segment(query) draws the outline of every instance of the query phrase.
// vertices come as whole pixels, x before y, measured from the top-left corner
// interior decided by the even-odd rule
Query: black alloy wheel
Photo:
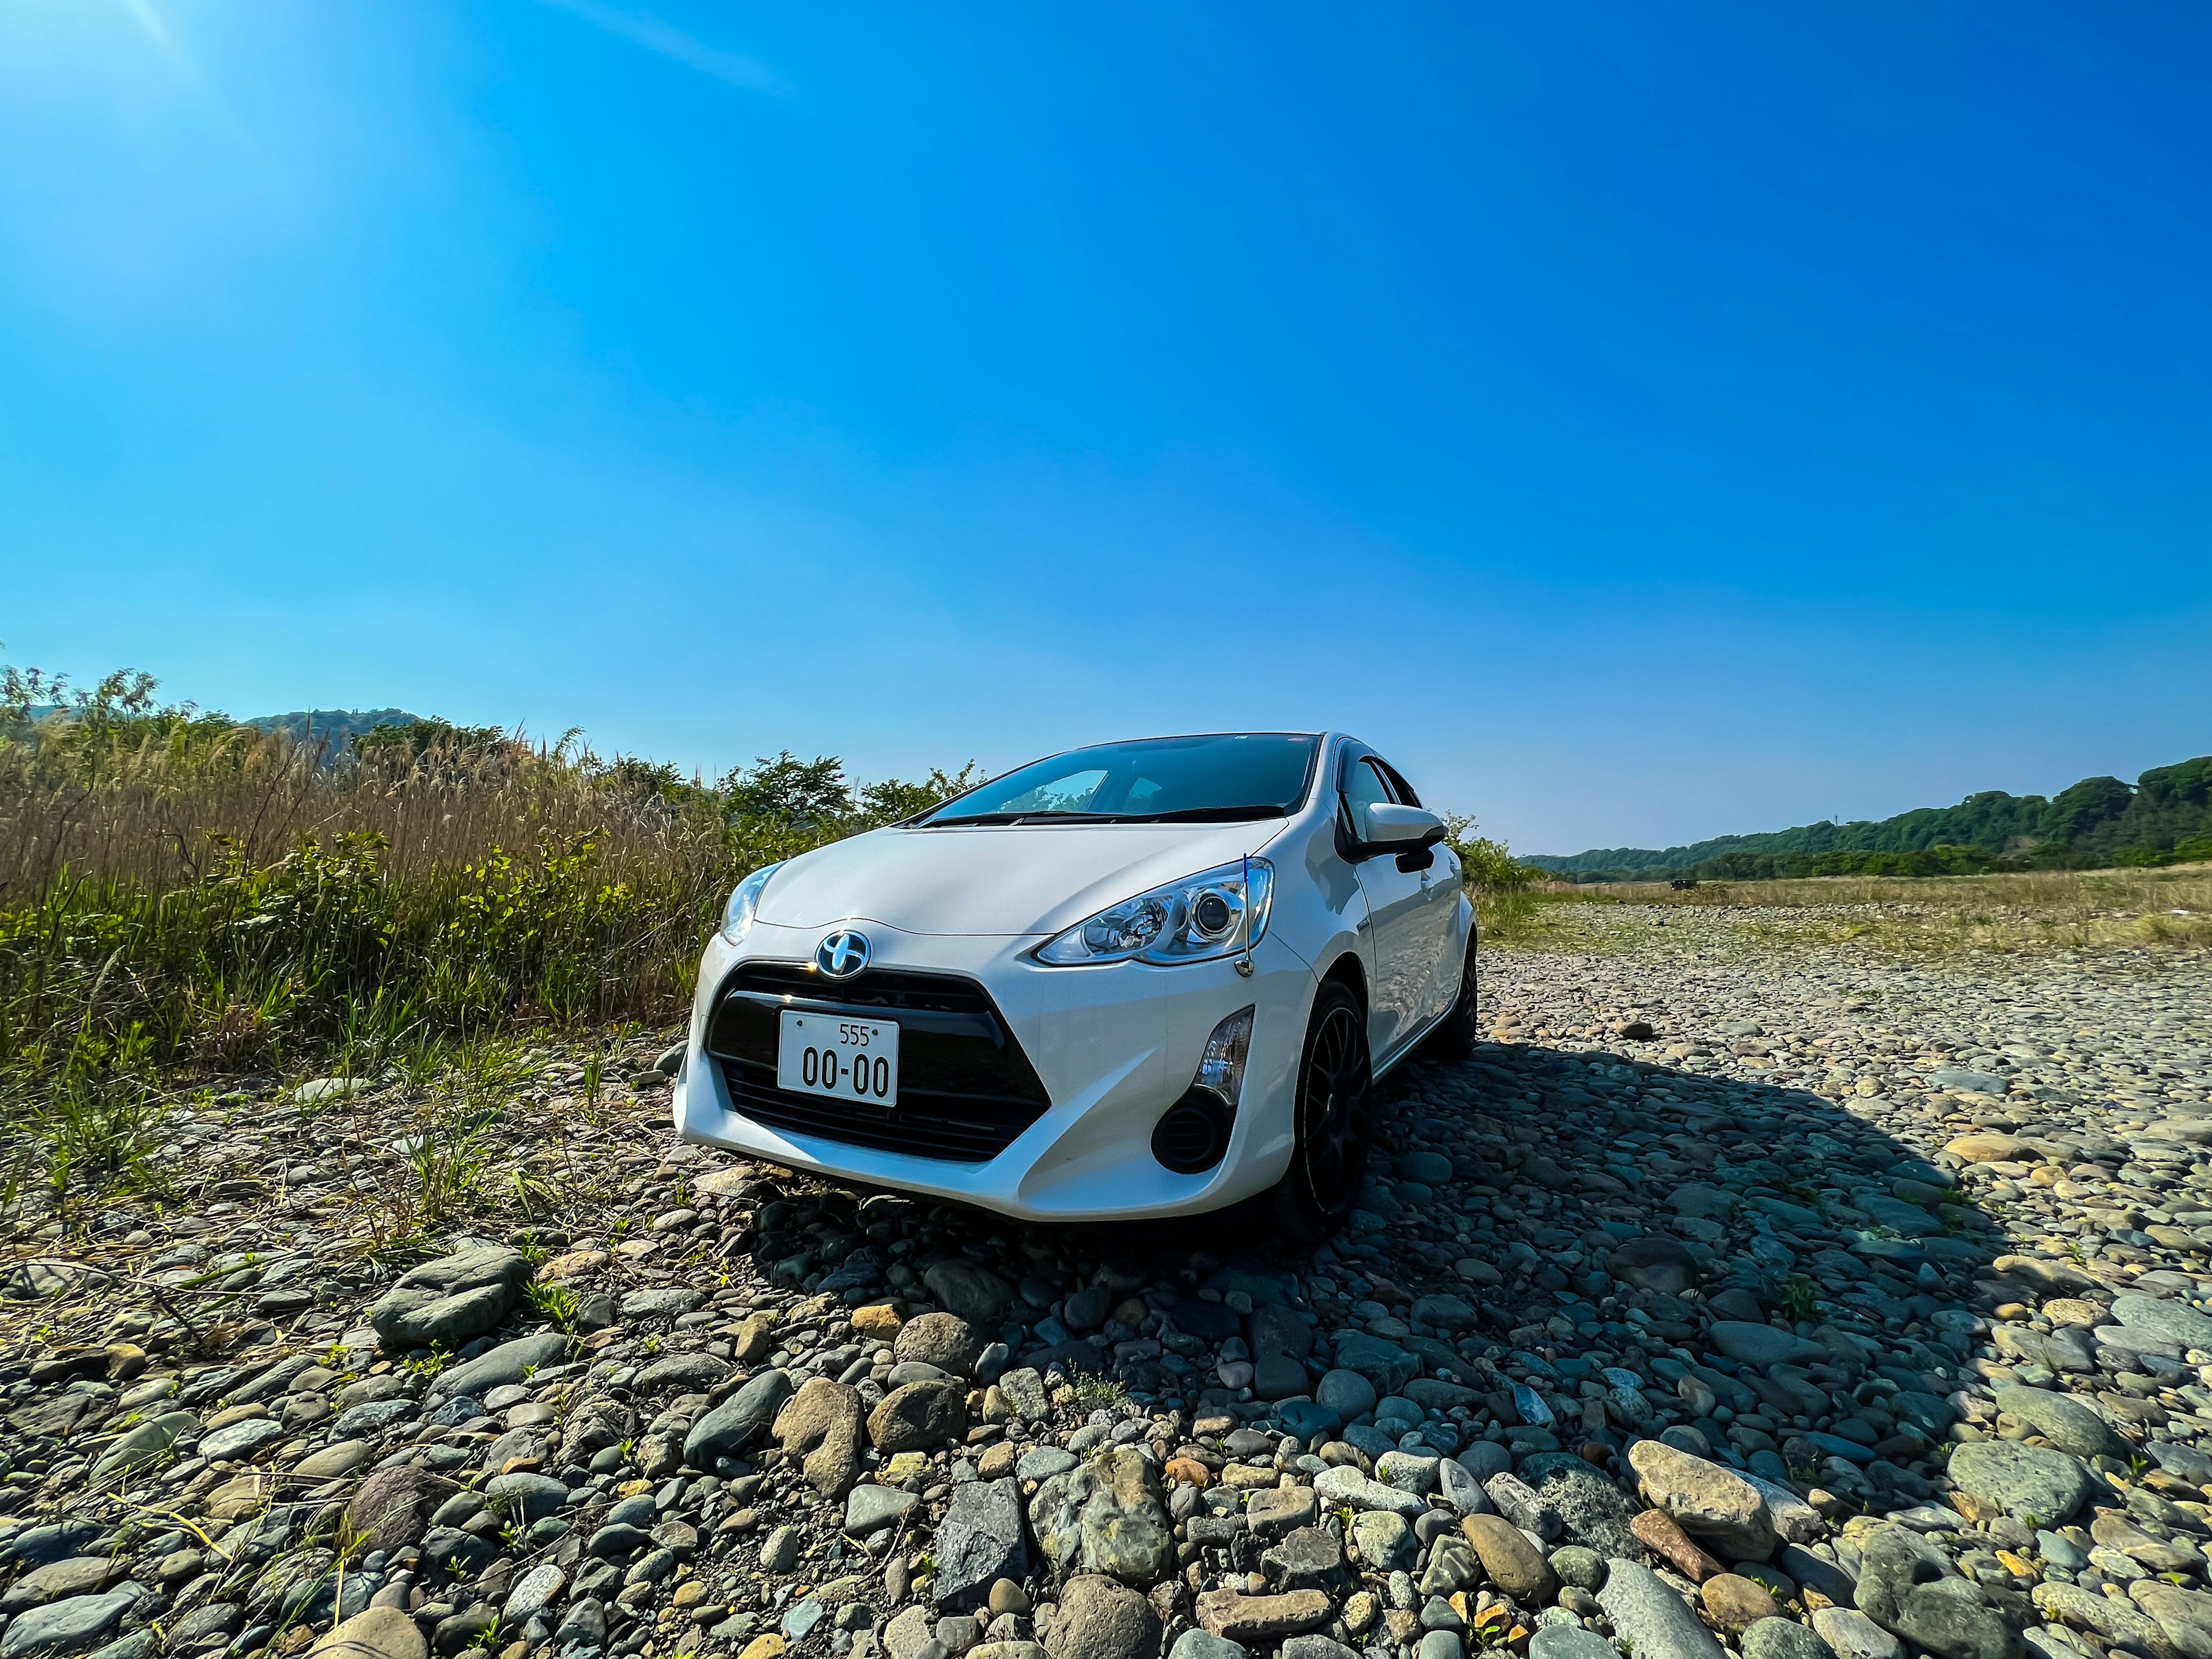
[[[1290,1169],[1277,1189],[1279,1218],[1285,1227],[1300,1238],[1317,1240],[1334,1232],[1350,1214],[1365,1174],[1372,1127],[1370,1111],[1372,1077],[1364,1011],[1346,986],[1332,980],[1318,994],[1297,1072],[1297,1143]]]

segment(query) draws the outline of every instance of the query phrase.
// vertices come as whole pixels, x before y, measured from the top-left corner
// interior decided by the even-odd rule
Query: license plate
[[[899,1028],[896,1023],[786,1011],[781,1012],[777,1083],[779,1088],[890,1108],[896,1105]]]

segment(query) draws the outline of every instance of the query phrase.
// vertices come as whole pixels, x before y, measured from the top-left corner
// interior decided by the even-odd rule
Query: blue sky
[[[0,630],[5,659],[89,675],[128,664],[231,713],[381,704],[559,732],[708,770],[776,749],[842,753],[866,777],[1153,730],[1346,725],[1523,851],[1651,844],[2065,784],[2212,750],[2211,14],[2183,5],[775,8],[617,0],[13,0],[0,15]]]

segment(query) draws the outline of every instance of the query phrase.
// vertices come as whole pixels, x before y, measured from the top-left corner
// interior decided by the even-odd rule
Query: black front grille
[[[957,976],[873,967],[848,981],[830,981],[803,963],[742,963],[723,984],[705,1046],[720,1062],[735,1110],[764,1127],[856,1146],[947,1160],[981,1164],[996,1156],[1049,1108],[1050,1099],[988,994],[977,982]],[[900,1030],[898,1104],[893,1108],[782,1091],[775,1084],[781,1009],[787,1007],[896,1019]]]

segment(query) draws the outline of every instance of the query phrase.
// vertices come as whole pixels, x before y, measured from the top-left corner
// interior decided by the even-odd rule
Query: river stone
[[[557,1479],[531,1472],[518,1472],[495,1476],[483,1489],[487,1506],[495,1513],[525,1526],[556,1513],[568,1503],[568,1487]]]
[[[854,1537],[866,1536],[898,1522],[921,1502],[919,1494],[897,1488],[870,1484],[854,1486],[846,1498],[842,1530]]]
[[[932,1312],[906,1322],[894,1342],[893,1355],[896,1362],[920,1361],[934,1366],[945,1374],[970,1376],[988,1340],[965,1320],[952,1313]]]
[[[319,1639],[310,1651],[309,1659],[428,1659],[428,1645],[415,1620],[400,1608],[374,1606],[343,1621]]]
[[[1100,1573],[1149,1589],[1173,1570],[1176,1550],[1171,1525],[1162,1501],[1158,1470],[1147,1456],[1133,1447],[1116,1446],[1103,1451],[1077,1469],[1046,1480],[1030,1504],[1030,1519],[1042,1553],[1062,1578],[1080,1572]]]
[[[1562,1623],[1540,1625],[1528,1641],[1528,1659],[1621,1659],[1618,1650],[1606,1638],[1577,1625]]]
[[[1776,1364],[1805,1364],[1826,1358],[1826,1348],[1770,1325],[1740,1320],[1717,1320],[1710,1327],[1712,1346],[1726,1357],[1764,1370]]]
[[[143,1591],[137,1584],[127,1582],[104,1595],[76,1596],[20,1613],[10,1620],[0,1641],[0,1659],[40,1659],[40,1656],[68,1656],[88,1652],[135,1605]]]
[[[1623,1558],[1608,1561],[1606,1587],[1598,1593],[1598,1601],[1633,1659],[1724,1659],[1724,1649],[1681,1598],[1649,1568]]]
[[[1463,1516],[1492,1512],[1493,1506],[1480,1480],[1459,1459],[1446,1457],[1440,1462],[1437,1471],[1438,1491],[1456,1512]]]
[[[163,1413],[131,1428],[110,1444],[94,1466],[90,1480],[97,1485],[136,1470],[167,1455],[178,1438],[198,1425],[197,1415],[186,1410]]]
[[[197,1455],[210,1462],[249,1459],[264,1447],[288,1437],[289,1431],[282,1421],[266,1417],[244,1419],[227,1425],[202,1438]]]
[[[954,1487],[948,1510],[937,1529],[934,1553],[938,1562],[933,1597],[940,1607],[954,1611],[967,1611],[988,1600],[994,1583],[1004,1578],[1018,1583],[1028,1577],[1030,1570],[1019,1485],[1015,1478],[964,1482]]]
[[[1315,1478],[1314,1488],[1320,1501],[1332,1508],[1345,1504],[1357,1510],[1382,1510],[1409,1517],[1419,1516],[1427,1507],[1423,1498],[1369,1478],[1355,1468],[1347,1465],[1333,1467]]]
[[[516,1582],[501,1607],[501,1623],[520,1628],[553,1607],[566,1583],[565,1571],[555,1562],[544,1561],[524,1573]]]
[[[434,1512],[452,1495],[452,1484],[409,1463],[374,1471],[364,1479],[346,1510],[349,1524],[363,1540],[362,1552],[391,1554],[421,1541]]]
[[[2058,1450],[2085,1460],[2100,1455],[2124,1455],[2124,1444],[2094,1408],[2075,1396],[2021,1385],[1997,1387],[1995,1398],[1999,1411],[2027,1425]]]
[[[1364,1332],[1355,1331],[1340,1336],[1336,1341],[1335,1354],[1338,1368],[1359,1374],[1383,1394],[1400,1394],[1407,1383],[1419,1373],[1420,1358],[1392,1343]],[[1324,1398],[1322,1404],[1334,1404]]]
[[[1043,1648],[1051,1659],[1156,1659],[1163,1632],[1158,1616],[1146,1597],[1108,1577],[1088,1574],[1072,1579],[1060,1595],[1058,1613],[1044,1635]]]
[[[1631,1448],[1630,1461],[1652,1504],[1668,1513],[1693,1539],[1710,1545],[1723,1559],[1764,1561],[1771,1555],[1778,1541],[1761,1492],[1736,1473],[1657,1440],[1644,1440]]]
[[[2181,1304],[2131,1291],[2116,1296],[2112,1308],[2123,1326],[2171,1338],[2187,1348],[2212,1351],[2212,1317]]]
[[[1824,1641],[1813,1631],[1787,1617],[1777,1616],[1759,1620],[1744,1630],[1738,1641],[1745,1659],[1836,1659]]]
[[[1817,1609],[1811,1615],[1814,1630],[1838,1659],[1903,1659],[1904,1650],[1899,1639],[1853,1607],[1836,1606]]]
[[[1860,1610],[1881,1627],[1944,1659],[2018,1659],[2019,1638],[1972,1582],[1960,1576],[1942,1550],[1899,1525],[1879,1522],[1860,1535],[1861,1567],[1856,1595]]]
[[[567,1351],[568,1338],[556,1330],[517,1339],[497,1346],[472,1359],[442,1370],[431,1385],[430,1396],[434,1401],[461,1394],[480,1398],[484,1392],[502,1384],[525,1381],[528,1374],[560,1363]]]
[[[710,1468],[718,1458],[735,1455],[768,1429],[794,1390],[790,1374],[779,1369],[766,1370],[751,1377],[727,1399],[700,1418],[687,1434],[683,1449],[683,1461],[696,1468]]]
[[[1499,1515],[1475,1515],[1463,1517],[1461,1523],[1463,1534],[1474,1548],[1490,1577],[1517,1601],[1532,1607],[1547,1605],[1557,1593],[1558,1583],[1547,1561],[1524,1534]]]
[[[1564,1453],[1539,1453],[1525,1458],[1515,1473],[1531,1488],[1540,1503],[1558,1515],[1569,1538],[1595,1551],[1599,1556],[1639,1559],[1643,1550],[1629,1528],[1637,1507],[1617,1486],[1577,1455]]]
[[[1314,1342],[1313,1328],[1292,1311],[1277,1302],[1255,1307],[1249,1322],[1249,1346],[1255,1361],[1278,1354],[1303,1362],[1310,1356]]]
[[[868,1416],[867,1429],[871,1442],[878,1452],[926,1451],[963,1435],[967,1431],[966,1389],[958,1380],[948,1379],[912,1382],[892,1390]]]
[[[1324,1374],[1316,1389],[1314,1397],[1318,1405],[1337,1414],[1340,1421],[1348,1422],[1373,1410],[1380,1396],[1374,1384],[1356,1371],[1335,1368]]]
[[[993,1328],[1020,1303],[1013,1288],[988,1269],[959,1257],[951,1257],[930,1266],[923,1274],[924,1283],[947,1310],[972,1323]]]
[[[1248,1659],[1246,1650],[1241,1644],[1200,1628],[1191,1628],[1178,1637],[1170,1650],[1168,1659]]]
[[[437,1345],[452,1349],[496,1328],[514,1309],[532,1271],[521,1252],[501,1245],[486,1245],[416,1267],[403,1275],[368,1308],[368,1322],[388,1349],[398,1350]]]
[[[801,1470],[809,1485],[825,1500],[842,1497],[851,1489],[859,1472],[864,1404],[857,1390],[823,1376],[811,1378],[781,1407],[771,1429],[787,1457],[805,1456]]]
[[[2056,1526],[2068,1520],[2090,1492],[2090,1479],[2081,1464],[2061,1451],[2001,1439],[1962,1444],[1953,1455],[1947,1467],[1950,1480],[1959,1489],[1984,1505],[2023,1518],[2033,1516],[2034,1525]]]
[[[1674,1296],[1698,1285],[1700,1276],[1696,1258],[1679,1240],[1653,1236],[1629,1240],[1608,1255],[1604,1266],[1613,1278],[1634,1287]]]
[[[1374,1570],[1386,1573],[1404,1570],[1413,1565],[1415,1541],[1411,1529],[1403,1517],[1386,1511],[1367,1511],[1354,1515],[1350,1529],[1351,1542],[1359,1559]]]
[[[349,1474],[368,1461],[375,1450],[371,1442],[358,1438],[335,1442],[315,1451],[294,1466],[290,1473],[295,1477],[305,1480],[329,1479]]]

